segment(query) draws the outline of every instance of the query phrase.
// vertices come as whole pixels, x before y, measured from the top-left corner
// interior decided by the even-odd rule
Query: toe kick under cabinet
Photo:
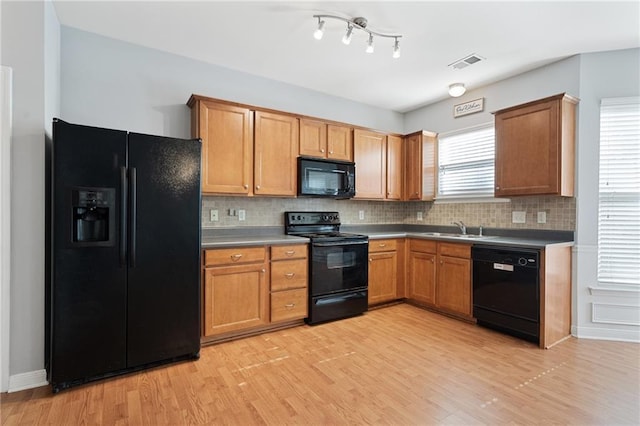
[[[203,255],[203,343],[224,340],[243,335],[280,327],[296,320],[303,320],[307,315],[307,293],[308,271],[307,244],[296,244],[294,245],[282,245],[205,249]]]

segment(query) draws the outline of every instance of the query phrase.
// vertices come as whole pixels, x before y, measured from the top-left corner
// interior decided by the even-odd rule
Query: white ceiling
[[[470,90],[575,54],[640,47],[640,1],[539,2],[377,1],[336,2],[316,1],[257,2],[235,1],[124,1],[118,2],[53,0],[60,24],[136,44],[153,48],[387,109],[403,112],[446,98],[448,84],[462,81]],[[391,58],[393,39],[375,38],[375,53],[365,54],[366,34],[356,30],[351,44],[347,47],[340,42],[347,24],[336,20],[326,20],[324,39],[317,41],[312,36],[318,21],[311,15],[320,13],[334,14],[346,17],[362,16],[368,19],[370,30],[401,33],[401,58]],[[455,70],[447,65],[472,53],[482,56],[485,60],[461,70]]]

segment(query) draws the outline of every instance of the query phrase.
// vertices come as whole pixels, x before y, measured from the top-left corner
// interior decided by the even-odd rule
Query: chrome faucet
[[[451,223],[459,227],[462,235],[466,235],[466,227],[462,221],[458,221],[460,222],[455,222]]]

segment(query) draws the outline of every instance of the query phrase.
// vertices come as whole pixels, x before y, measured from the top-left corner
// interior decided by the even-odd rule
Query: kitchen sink
[[[494,236],[489,236],[470,234],[449,233],[433,232],[423,232],[422,235],[428,236],[448,238],[471,239],[484,239],[497,238]]]

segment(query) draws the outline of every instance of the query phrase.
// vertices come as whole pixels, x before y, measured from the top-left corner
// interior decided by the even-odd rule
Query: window
[[[600,118],[599,208],[598,221],[598,282],[604,286],[618,286],[625,285],[640,286],[640,107],[640,98],[602,99]]]
[[[492,197],[494,192],[495,144],[494,127],[491,123],[460,132],[446,134],[439,136],[438,149],[438,192],[436,198],[449,198]]]

